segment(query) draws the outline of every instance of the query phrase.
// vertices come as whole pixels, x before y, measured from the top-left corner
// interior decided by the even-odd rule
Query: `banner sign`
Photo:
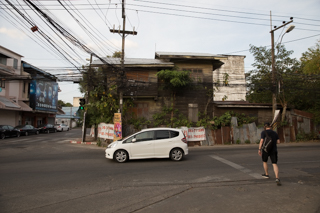
[[[100,123],[98,126],[98,137],[100,138],[109,139],[113,139],[114,137],[114,125],[112,124]]]
[[[191,128],[185,127],[181,127],[180,129],[182,130],[187,139],[187,141],[202,141],[206,140],[205,128],[203,127],[189,127]]]
[[[30,84],[30,107],[36,110],[52,111],[55,112],[57,111],[58,95],[58,83],[50,81],[34,80],[32,80]]]
[[[114,141],[116,141],[122,139],[122,126],[121,113],[115,113],[114,116]]]

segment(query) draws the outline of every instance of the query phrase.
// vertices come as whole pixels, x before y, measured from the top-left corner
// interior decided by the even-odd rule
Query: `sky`
[[[247,0],[199,0],[195,1],[187,0],[125,0],[126,30],[131,31],[137,31],[137,35],[127,35],[125,42],[125,58],[154,58],[156,51],[242,55],[246,56],[245,61],[245,68],[246,72],[252,69],[254,59],[249,51],[250,45],[271,47],[270,18],[273,26],[281,26],[283,21],[288,22],[292,16],[294,22],[274,32],[275,42],[282,42],[288,50],[294,51],[291,57],[299,59],[304,52],[315,45],[320,38],[320,0],[271,0],[267,1]],[[73,75],[83,65],[89,64],[86,59],[90,58],[90,54],[69,41],[46,20],[24,1],[18,0],[0,0],[0,45],[5,47],[23,56],[23,60],[60,78]],[[110,29],[122,27],[122,0],[63,0],[59,2],[54,0],[38,1],[30,0],[35,6],[57,24],[64,32],[91,51],[102,57],[109,56],[116,51],[121,51],[121,36],[117,33],[111,33]],[[80,97],[84,95],[79,92],[79,85],[69,81],[59,81],[60,90],[58,99],[67,102],[73,103],[73,97]],[[295,25],[294,31],[284,34],[289,25]],[[38,26],[39,31],[33,32],[29,29],[34,25]]]

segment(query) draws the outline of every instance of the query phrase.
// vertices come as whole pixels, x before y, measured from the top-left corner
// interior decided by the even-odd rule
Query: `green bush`
[[[245,140],[246,145],[247,144],[251,144],[251,141],[247,139],[248,140]]]

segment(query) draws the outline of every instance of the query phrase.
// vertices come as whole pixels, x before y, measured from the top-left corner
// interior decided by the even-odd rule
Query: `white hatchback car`
[[[126,162],[127,160],[132,159],[161,158],[170,158],[175,161],[179,161],[183,159],[184,156],[188,154],[188,147],[186,138],[183,133],[181,129],[167,128],[149,128],[136,133],[125,138],[121,140],[113,142],[106,148],[105,153],[105,157],[109,159],[113,159],[120,163]]]
[[[57,130],[58,131],[62,131],[60,132],[65,131],[69,131],[69,126],[65,124],[56,124],[54,125]]]

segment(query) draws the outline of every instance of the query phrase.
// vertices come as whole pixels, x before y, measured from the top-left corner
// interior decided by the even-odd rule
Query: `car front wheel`
[[[40,134],[39,133],[39,131],[36,131],[36,135]]]
[[[179,161],[183,159],[183,152],[182,150],[178,148],[173,148],[175,149],[171,150],[170,155],[171,160],[175,161]]]
[[[28,136],[28,132],[25,132],[25,136]]]
[[[127,161],[128,159],[128,153],[126,151],[122,150],[117,150],[114,154],[114,160],[115,160],[120,163],[123,163]]]
[[[50,132],[49,128],[46,133],[49,134]]]
[[[20,137],[20,133],[19,131],[16,135],[16,137]]]
[[[1,133],[0,137],[1,139],[5,139],[5,134],[3,133]]]

